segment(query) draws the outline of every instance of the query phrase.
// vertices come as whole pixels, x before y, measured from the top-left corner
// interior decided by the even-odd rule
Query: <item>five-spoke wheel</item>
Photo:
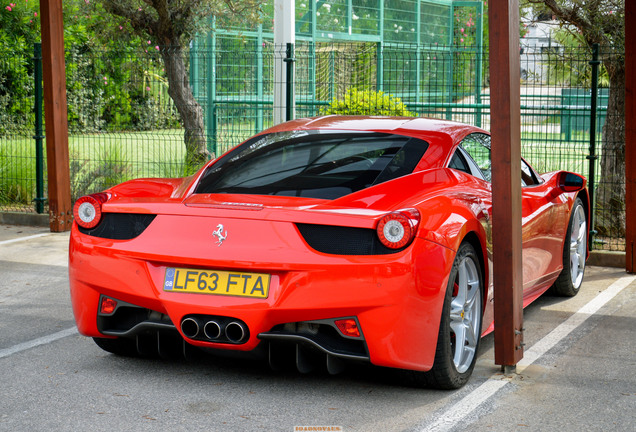
[[[459,373],[466,372],[472,364],[480,335],[479,325],[481,321],[481,285],[480,274],[477,269],[478,264],[474,260],[474,256],[464,256],[459,264],[456,278],[454,282],[450,313],[451,348],[455,367]]]
[[[460,246],[453,263],[451,270],[442,312],[434,364],[430,371],[423,373],[415,373],[415,379],[428,387],[444,389],[455,389],[464,385],[469,378],[475,365],[481,333],[483,290],[483,278],[479,259],[472,245],[465,241]]]
[[[563,270],[552,287],[552,292],[558,295],[565,296],[573,296],[577,294],[582,283],[585,267],[587,252],[587,239],[588,235],[587,222],[587,214],[581,198],[577,198],[573,205],[569,222],[566,234],[563,256]]]

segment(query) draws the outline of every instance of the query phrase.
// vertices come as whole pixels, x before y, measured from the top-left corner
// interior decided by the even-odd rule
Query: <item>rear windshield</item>
[[[391,134],[360,132],[314,131],[288,131],[255,137],[241,145],[208,168],[194,193],[227,193],[273,195],[334,199],[395,178],[412,173],[428,147],[427,142],[414,138]]]

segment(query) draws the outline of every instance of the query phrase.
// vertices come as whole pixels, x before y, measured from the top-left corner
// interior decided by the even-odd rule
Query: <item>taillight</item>
[[[98,193],[79,198],[75,203],[73,212],[75,221],[83,228],[90,229],[98,225],[101,219],[102,211],[102,204],[108,200],[108,195],[105,193]]]
[[[409,244],[415,237],[420,220],[420,213],[415,209],[406,209],[390,213],[382,217],[379,222],[377,228],[377,234],[382,244],[387,247],[393,249],[399,249]]]

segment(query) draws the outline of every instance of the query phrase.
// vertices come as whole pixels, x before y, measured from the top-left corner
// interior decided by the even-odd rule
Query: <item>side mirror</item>
[[[568,172],[561,172],[559,175],[558,184],[560,188],[566,192],[576,192],[583,189],[586,185],[586,180],[584,177],[574,173]]]

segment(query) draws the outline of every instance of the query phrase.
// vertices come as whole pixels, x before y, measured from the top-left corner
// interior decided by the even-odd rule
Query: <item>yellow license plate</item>
[[[270,284],[270,274],[252,273],[232,272],[213,270],[200,270],[180,268],[167,268],[166,270],[163,291],[190,293],[236,296],[260,298],[267,298]]]

